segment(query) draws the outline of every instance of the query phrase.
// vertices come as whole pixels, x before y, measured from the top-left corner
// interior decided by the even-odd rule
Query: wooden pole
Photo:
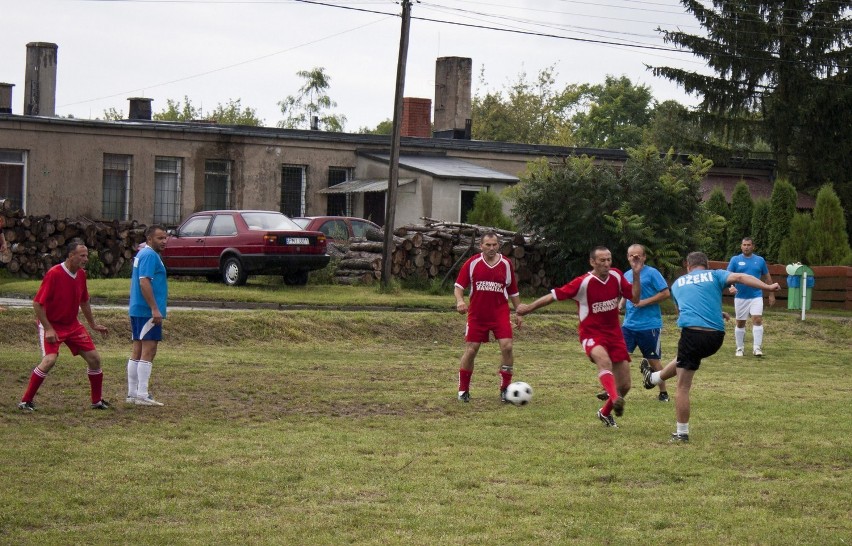
[[[386,288],[390,281],[392,273],[393,232],[394,228],[399,171],[399,150],[401,131],[403,101],[407,55],[409,39],[411,0],[402,0],[402,17],[398,64],[395,95],[393,125],[390,159],[384,235],[383,264],[381,282]]]

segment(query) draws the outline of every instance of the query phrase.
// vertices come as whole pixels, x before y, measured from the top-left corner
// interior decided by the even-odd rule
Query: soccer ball
[[[530,385],[524,382],[514,382],[507,387],[506,396],[506,400],[517,406],[528,404],[532,398],[533,391]]]

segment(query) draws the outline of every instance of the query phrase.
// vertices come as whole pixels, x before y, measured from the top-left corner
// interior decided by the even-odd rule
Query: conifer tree
[[[825,184],[818,193],[813,215],[813,219],[810,229],[809,243],[807,252],[808,260],[811,265],[843,265],[849,262],[851,252],[846,229],[844,213],[839,200],[831,184]]]
[[[731,205],[731,215],[729,219],[727,230],[728,248],[728,256],[739,254],[742,238],[751,236],[751,231],[753,211],[753,202],[748,187],[742,180],[735,187],[732,194]]]
[[[775,181],[770,200],[768,235],[768,241],[762,254],[767,261],[778,262],[781,244],[788,235],[790,230],[792,220],[796,212],[797,193],[793,185],[785,179],[780,178]]]
[[[767,246],[768,234],[768,223],[770,211],[770,203],[768,199],[757,199],[753,205],[753,209],[751,227],[751,236],[753,240],[756,253],[766,258],[764,250]],[[772,263],[768,258],[767,263]]]
[[[809,244],[810,228],[812,220],[809,213],[799,213],[797,212],[791,221],[789,234],[782,242],[779,250],[778,261],[784,264],[799,263],[808,263],[807,254]]]
[[[708,234],[708,239],[705,245],[705,252],[711,260],[725,260],[729,257],[727,251],[727,223],[730,216],[730,208],[721,187],[717,186],[710,194],[704,205],[709,214],[715,215],[724,220],[718,223],[718,227]]]

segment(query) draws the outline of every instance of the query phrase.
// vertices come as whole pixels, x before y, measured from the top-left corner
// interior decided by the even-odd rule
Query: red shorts
[[[39,333],[39,340],[42,350],[43,355],[59,353],[59,349],[62,343],[66,345],[74,356],[84,352],[94,351],[96,348],[87,330],[83,325],[79,324],[74,328],[61,333],[57,332],[58,341],[55,343],[48,343],[44,337],[45,331],[43,327],[40,323],[38,327]]]
[[[591,351],[597,346],[602,346],[607,352],[610,358],[613,363],[625,361],[630,362],[631,360],[630,355],[627,350],[623,335],[620,330],[611,335],[605,334],[597,334],[593,337],[585,339],[581,339],[581,343],[587,355],[591,360]]]
[[[493,331],[495,339],[511,339],[513,335],[512,327],[509,319],[498,323],[474,323],[470,321],[467,322],[465,333],[465,341],[473,343],[484,343],[489,342],[489,333]]]

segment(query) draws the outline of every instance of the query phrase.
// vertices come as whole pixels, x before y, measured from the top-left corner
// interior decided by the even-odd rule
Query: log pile
[[[7,251],[0,253],[0,261],[10,273],[23,278],[42,278],[49,268],[63,261],[66,255],[66,244],[75,238],[80,238],[90,250],[96,251],[102,266],[101,275],[105,277],[115,277],[126,262],[134,256],[139,243],[144,241],[144,226],[136,222],[98,221],[83,217],[74,219],[53,219],[49,216],[26,216],[20,211],[10,207],[7,200],[0,200],[0,213],[5,219],[4,233],[7,243]]]
[[[512,262],[520,285],[533,287],[550,286],[550,281],[545,271],[543,253],[538,250],[535,242],[529,235],[470,224],[440,221],[423,217],[424,225],[405,225],[394,230],[391,273],[393,277],[399,279],[417,279],[427,281],[440,278],[445,282],[453,282],[459,269],[466,259],[479,252],[479,236],[486,231],[495,231],[500,238],[501,245],[500,252]],[[364,238],[352,238],[347,251],[340,260],[334,278],[338,284],[370,283],[381,278],[384,232],[369,230]]]

